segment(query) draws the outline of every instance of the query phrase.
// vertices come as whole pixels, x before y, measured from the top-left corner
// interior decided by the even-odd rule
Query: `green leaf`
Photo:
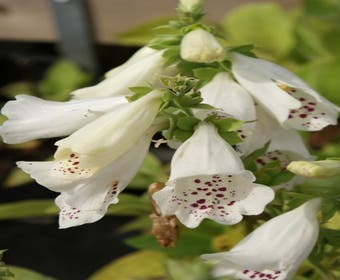
[[[196,256],[201,254],[207,252],[211,251],[211,241],[210,237],[192,232],[182,232],[175,248],[164,248],[160,246],[153,235],[144,235],[127,239],[125,240],[126,244],[132,247],[139,249],[148,249],[157,250],[165,253],[173,257]]]
[[[114,43],[122,45],[131,46],[142,46],[148,44],[149,41],[159,34],[167,33],[171,32],[171,29],[165,28],[160,29],[155,27],[164,26],[172,18],[160,18],[155,20],[149,21],[131,29],[129,31],[123,32],[117,35],[114,39]]]
[[[336,247],[340,247],[340,230],[335,230],[331,229],[321,228],[320,230],[320,234],[326,241],[329,244]]]
[[[129,222],[124,224],[123,226],[119,227],[118,232],[120,233],[124,233],[137,230],[148,230],[151,228],[152,224],[151,220],[149,216],[141,216],[137,218],[136,218]]]
[[[6,250],[0,250],[0,280],[13,279],[12,275],[13,276],[14,276],[12,272],[10,271],[8,267],[2,260],[4,252],[6,252]]]
[[[15,97],[15,96],[19,94],[34,95],[36,94],[36,89],[34,84],[30,82],[22,81],[17,82],[11,83],[1,88],[0,87],[0,91],[1,95],[7,98],[11,99]]]
[[[190,260],[178,260],[168,259],[166,263],[166,267],[169,280],[210,280],[214,279],[210,274],[210,266],[200,260],[188,261]]]
[[[254,4],[243,5],[231,11],[222,22],[221,24],[227,35],[227,39],[234,45],[243,44],[241,45],[253,44],[268,52],[272,53],[278,56],[282,56],[288,54],[294,45],[294,33],[295,19],[292,13],[284,11],[279,5],[272,3],[258,3]]]
[[[132,253],[113,261],[99,270],[89,277],[89,280],[106,280],[110,279],[129,280],[140,280],[159,279],[165,275],[165,271],[164,266],[165,257],[163,253],[155,251],[145,250],[141,251]]]
[[[55,280],[57,279],[41,274],[36,272],[25,268],[14,266],[9,266],[10,271],[15,275],[13,278],[9,278],[8,280]]]
[[[38,90],[41,97],[46,99],[58,101],[63,101],[69,99],[71,92],[76,89],[88,85],[92,78],[90,74],[87,73],[82,70],[75,64],[69,61],[65,60],[59,60],[52,65],[47,71],[42,81],[38,85]]]
[[[171,47],[170,47],[164,51],[163,56],[165,60],[165,65],[170,65],[178,61],[180,61],[180,47],[178,46],[173,46]]]
[[[4,182],[3,181],[3,186],[9,188],[20,186],[27,183],[32,182],[33,179],[26,173],[22,171],[22,170],[18,168],[13,168],[10,173]]]
[[[4,203],[0,204],[0,220],[14,219],[36,217],[57,215],[59,213],[59,209],[55,205],[53,200],[45,199],[39,199],[35,200],[30,200],[15,202]],[[140,197],[132,195],[126,194],[119,194],[119,203],[110,206],[107,212],[108,215],[133,215],[137,216],[142,215],[148,215],[151,211],[151,207],[150,203],[146,197]]]
[[[23,201],[15,202],[4,203],[0,204],[0,220],[10,219],[14,219],[31,217],[48,216],[55,215],[60,211],[55,205],[53,200],[45,199],[40,199],[38,200],[27,200]]]
[[[148,154],[145,158],[140,169],[137,174],[131,182],[130,181],[129,187],[146,189],[151,184],[155,182],[165,182],[167,179],[167,171],[165,167],[163,167],[161,161],[155,156],[150,153],[148,153]]]

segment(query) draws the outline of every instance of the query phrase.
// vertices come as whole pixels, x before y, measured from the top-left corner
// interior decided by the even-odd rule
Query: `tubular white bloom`
[[[257,101],[281,123],[283,127],[309,131],[317,131],[328,125],[332,125],[336,124],[339,110],[336,106],[321,96],[298,77],[286,69],[267,61],[250,57],[235,53],[233,56],[232,71],[239,83],[251,93]]]
[[[188,227],[192,228],[197,227],[204,218],[208,218],[223,224],[235,224],[242,220],[242,215],[256,215],[262,213],[265,206],[268,203],[274,198],[274,193],[271,188],[261,185],[252,182],[256,179],[251,172],[244,170],[242,162],[230,145],[219,136],[215,127],[206,123],[201,123],[194,132],[193,136],[186,141],[177,149],[171,163],[171,172],[169,180],[166,184],[165,188],[154,194],[153,198],[159,207],[163,215],[176,215],[181,222]]]
[[[209,63],[222,60],[224,57],[224,49],[212,34],[207,31],[200,28],[198,28],[186,34],[183,38],[181,42],[180,48],[180,52],[182,59],[192,62]]]
[[[153,135],[156,130],[153,128],[147,131],[133,147],[118,158],[111,154],[113,160],[107,166],[99,166],[95,169],[91,168],[86,169],[82,168],[78,155],[72,154],[69,162],[62,161],[38,162],[19,162],[16,164],[39,183],[53,191],[62,193],[56,199],[56,203],[60,209],[59,224],[61,228],[65,228],[95,222],[103,217],[109,205],[118,203],[118,194],[125,188],[135,175],[143,161],[148,150]]]
[[[227,72],[222,72],[215,75],[213,79],[207,84],[200,89],[202,99],[204,100],[202,102],[223,110],[227,114],[232,116],[237,119],[244,121],[252,121],[256,119],[255,108],[254,103],[251,97],[244,88],[243,88],[236,82],[232,78]]]
[[[7,102],[0,112],[8,118],[0,128],[0,133],[5,143],[12,144],[20,143],[35,139],[56,137],[69,135],[81,127],[97,118],[109,110],[119,107],[127,102],[124,97],[116,97],[96,99],[73,100],[66,102],[47,101],[36,97],[25,95],[18,95],[14,101]]]
[[[294,161],[290,163],[287,167],[288,170],[296,174],[307,177],[320,178],[335,176],[340,174],[340,160],[335,160],[327,159],[329,160],[314,161],[310,162],[306,161]]]
[[[151,125],[155,118],[162,102],[162,93],[156,90],[133,102],[123,105],[118,109],[107,113],[94,121],[86,125],[72,134],[68,137],[56,142],[58,148],[55,155],[56,160],[65,161],[71,160],[70,155],[75,154],[79,156],[79,161],[83,167],[93,168],[97,165],[103,165],[113,160],[112,154],[117,158],[130,149],[145,132],[147,128]]]
[[[157,81],[162,74],[164,66],[163,63],[163,51],[157,51],[146,47],[144,48],[123,65],[114,69],[106,74],[107,78],[101,82],[94,86],[78,89],[70,94],[76,99],[96,97],[122,96],[131,95],[129,88],[136,86],[145,86],[149,84],[152,84]]]
[[[309,201],[297,208],[274,218],[265,223],[259,227],[234,247],[231,251],[227,252],[212,254],[206,254],[201,256],[203,259],[217,262],[213,271],[214,276],[230,276],[244,280],[291,280],[296,272],[299,266],[308,256],[312,250],[318,238],[319,227],[316,215],[320,205],[320,199],[318,198]]]
[[[216,112],[221,118],[226,117],[231,118],[229,117],[244,121],[254,121],[256,118],[256,112],[254,103],[252,97],[248,94],[246,90],[233,80],[231,76],[228,73],[225,72],[219,73],[207,84],[200,89],[202,99],[204,104],[205,103],[222,110],[223,113]],[[250,138],[254,130],[255,122],[244,123],[240,129],[236,131],[244,142],[249,136]],[[242,150],[238,151],[242,154]],[[222,113],[226,114],[225,117]]]
[[[197,7],[203,4],[203,0],[180,0],[179,7],[180,10],[184,12],[191,12]]]

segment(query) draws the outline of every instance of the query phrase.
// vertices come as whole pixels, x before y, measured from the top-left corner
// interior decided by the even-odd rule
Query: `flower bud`
[[[324,160],[320,161],[310,161],[312,162],[304,161],[294,161],[290,163],[287,167],[288,170],[296,174],[307,177],[318,177],[316,178],[329,177],[339,175],[340,175],[340,160]]]
[[[179,7],[180,11],[185,12],[191,12],[195,10],[195,8],[201,6],[203,1],[201,0],[180,0]]]
[[[183,38],[181,44],[181,55],[182,59],[187,60],[185,61],[204,63],[209,63],[222,60],[224,57],[224,52],[223,48],[213,35],[207,31],[202,29],[198,28],[186,34]]]

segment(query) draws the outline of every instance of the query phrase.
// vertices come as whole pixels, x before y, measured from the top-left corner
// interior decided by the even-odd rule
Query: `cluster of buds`
[[[34,139],[67,136],[55,143],[58,148],[51,162],[18,162],[18,166],[33,177],[38,183],[60,194],[55,201],[60,209],[59,224],[63,228],[95,222],[103,217],[109,205],[118,203],[118,196],[135,176],[147,153],[153,136],[157,132],[162,132],[169,146],[176,150],[172,159],[170,177],[161,189],[158,185],[149,192],[154,205],[154,212],[151,217],[154,223],[153,232],[164,246],[174,246],[178,236],[177,220],[187,227],[195,228],[206,218],[225,225],[233,225],[240,222],[245,215],[259,215],[274,198],[276,189],[289,188],[302,181],[301,175],[317,173],[324,164],[307,162],[314,159],[307,150],[297,130],[316,131],[337,123],[339,109],[316,92],[293,73],[275,64],[226,47],[210,27],[198,23],[202,13],[202,0],[181,0],[179,7],[179,20],[170,24],[181,33],[158,38],[142,48],[125,63],[107,73],[104,80],[97,85],[73,91],[71,100],[66,102],[45,101],[32,96],[20,95],[3,107],[2,113],[9,118],[0,128],[0,133],[6,143],[15,144]],[[217,261],[215,272],[216,276],[227,275],[242,279],[291,279],[299,264],[308,256],[316,241],[318,230],[316,214],[321,200],[315,199],[262,225],[228,253],[206,255],[202,258]],[[305,161],[303,172],[273,186],[257,183],[254,173],[246,168],[242,160],[260,149],[264,152],[253,160],[257,169],[276,164],[280,172],[294,168],[292,161]]]

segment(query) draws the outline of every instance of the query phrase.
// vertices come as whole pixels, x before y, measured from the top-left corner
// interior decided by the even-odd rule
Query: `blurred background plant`
[[[137,250],[114,261],[95,272],[98,266],[90,266],[93,272],[85,276],[92,280],[118,279],[123,280],[154,280],[158,279],[189,280],[210,279],[208,266],[200,262],[197,258],[201,253],[227,251],[258,225],[258,220],[248,216],[244,222],[232,227],[220,225],[210,221],[203,222],[200,227],[194,230],[180,227],[180,238],[175,248],[162,248],[150,233],[151,223],[149,216],[153,210],[145,190],[153,182],[165,182],[168,174],[168,151],[163,148],[153,149],[125,194],[120,195],[120,203],[109,208],[108,215],[119,216],[120,221],[113,233],[112,224],[105,227],[111,229],[106,234],[118,234],[119,238],[125,237],[126,252],[133,251],[129,247]],[[261,2],[242,5],[227,12],[224,18],[216,24],[217,30],[226,37],[229,46],[254,44],[256,54],[284,66],[295,72],[335,104],[340,104],[340,0],[304,0],[300,6],[288,10],[273,2]],[[323,194],[324,199],[321,212],[322,226],[318,244],[310,257],[301,268],[295,280],[315,279],[334,280],[340,278],[340,175],[329,178],[308,180],[290,192],[278,192],[276,199],[260,218],[260,222],[297,206],[311,197]],[[12,146],[1,144],[0,178],[3,197],[0,206],[0,221],[18,220],[33,223],[55,223],[58,211],[52,199],[54,195],[46,191],[35,199],[29,199],[31,195],[27,191],[38,189],[28,176],[15,167],[14,160],[27,158],[41,160],[50,157],[53,152],[50,144],[54,142],[43,140]],[[95,76],[86,72],[72,62],[62,59],[51,64],[37,81],[17,81],[2,86],[0,90],[2,104],[13,98],[16,94],[25,93],[51,100],[60,101],[68,100],[71,90],[91,84]],[[340,126],[331,126],[319,132],[304,134],[306,140],[315,155],[322,159],[339,156],[340,152]],[[167,22],[170,18],[162,18],[155,21],[145,23],[117,36],[114,43],[134,50],[138,47],[147,44],[159,31],[156,27]],[[35,280],[52,279],[24,269],[0,264],[0,279],[10,280],[15,279]],[[50,271],[58,279],[79,279],[74,277],[70,278],[61,273]],[[80,235],[74,239],[86,238],[81,232],[81,228],[72,233]],[[1,231],[6,230],[6,222],[2,222]],[[0,240],[0,247],[8,246]],[[25,227],[22,227],[22,236],[25,236]],[[15,256],[7,260],[15,262]],[[1,115],[1,123],[6,119]],[[65,244],[65,252],[70,244]],[[23,197],[18,193],[27,193]],[[91,250],[87,257],[91,259]],[[107,255],[106,260],[113,256]],[[96,223],[91,228],[96,229]]]

